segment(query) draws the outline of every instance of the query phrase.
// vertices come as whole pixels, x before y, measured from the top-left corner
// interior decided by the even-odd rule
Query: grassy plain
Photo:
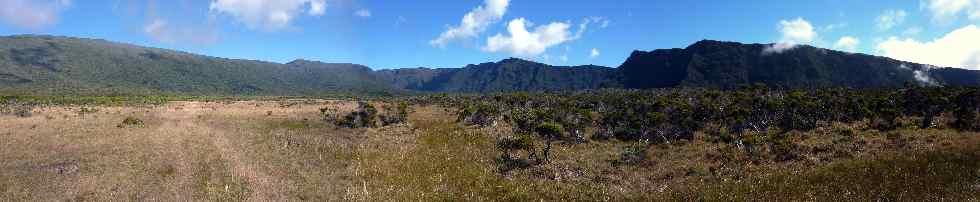
[[[870,201],[976,201],[980,196],[980,134],[946,129],[900,129],[889,133],[866,129],[860,124],[827,126],[793,137],[799,157],[786,161],[775,161],[765,149],[750,149],[717,141],[699,132],[695,139],[655,145],[643,151],[646,160],[635,164],[619,163],[624,150],[632,143],[616,141],[558,142],[550,163],[505,171],[498,165],[496,139],[511,135],[511,130],[504,125],[484,128],[463,127],[455,122],[454,110],[433,106],[414,106],[408,123],[378,128],[356,129],[339,128],[321,120],[320,108],[331,108],[341,112],[354,111],[358,104],[352,101],[295,99],[250,101],[174,101],[140,105],[52,105],[33,109],[31,117],[0,116],[0,201],[106,201],[110,200],[167,201],[490,201],[649,201],[653,200],[762,201],[832,201],[843,200]],[[138,118],[143,124],[132,126],[121,124],[128,117]]]

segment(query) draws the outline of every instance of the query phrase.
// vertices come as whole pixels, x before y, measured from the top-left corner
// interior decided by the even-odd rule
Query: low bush
[[[491,104],[487,102],[480,102],[480,103],[464,107],[464,108],[457,113],[458,116],[457,121],[466,125],[474,125],[484,127],[496,125],[500,115],[501,111],[498,107]]]
[[[623,147],[618,160],[613,163],[618,164],[635,165],[640,163],[646,160],[646,152],[649,147],[649,141],[645,140],[640,140],[642,141],[635,142]]]
[[[385,126],[399,124],[407,122],[409,113],[411,109],[408,103],[402,102],[392,105],[385,105],[383,114],[378,115],[382,126]]]
[[[79,115],[83,115],[90,114],[98,113],[100,111],[96,108],[88,107],[81,107],[78,112]]]
[[[367,102],[358,102],[358,109],[336,120],[336,125],[338,126],[352,128],[370,128],[378,126],[378,112],[377,108],[373,105]]]
[[[144,122],[141,120],[137,118],[133,117],[127,117],[116,127],[123,128],[140,128],[144,127]]]

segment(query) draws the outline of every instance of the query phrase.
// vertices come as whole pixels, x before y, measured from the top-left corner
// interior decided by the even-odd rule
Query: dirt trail
[[[163,118],[169,119],[168,123],[172,123],[175,125],[169,127],[181,128],[187,131],[194,131],[192,135],[197,137],[184,137],[187,138],[207,138],[220,154],[220,156],[228,162],[232,172],[246,180],[251,191],[250,201],[277,201],[283,197],[282,193],[278,192],[276,188],[281,187],[278,180],[264,172],[242,153],[243,149],[238,146],[233,144],[228,138],[232,133],[223,129],[209,125],[206,121],[198,119],[198,115],[203,115],[211,108],[199,102],[180,102],[174,104],[181,109],[172,112],[164,113]],[[177,149],[181,145],[174,145]],[[174,108],[173,105],[167,108]]]

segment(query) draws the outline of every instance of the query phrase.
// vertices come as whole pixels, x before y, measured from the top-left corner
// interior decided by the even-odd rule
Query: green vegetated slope
[[[451,92],[492,92],[525,91],[570,90],[576,90],[617,87],[618,83],[615,79],[615,69],[611,68],[591,65],[570,67],[560,66],[555,66],[518,59],[511,58],[496,62],[471,65],[458,69],[427,69],[423,68],[391,70],[383,70],[378,73],[399,88],[420,91]]]
[[[444,69],[414,68],[375,71],[363,65],[328,63],[300,60],[284,64],[260,61],[227,59],[132,45],[101,40],[50,36],[21,35],[0,37],[0,93],[19,95],[317,95],[351,94],[360,95],[380,95],[413,92],[446,92],[479,93],[519,91],[568,91],[603,88],[631,88],[638,89],[683,87],[734,88],[749,84],[762,83],[775,87],[804,88],[833,86],[858,88],[897,87],[909,82],[921,82],[944,85],[980,86],[980,72],[971,70],[935,67],[875,56],[822,49],[803,45],[777,52],[769,51],[773,44],[748,44],[704,40],[683,49],[664,49],[647,52],[636,51],[618,68],[589,65],[581,66],[555,66],[513,58],[500,61]]]
[[[11,94],[79,94],[83,95],[142,94],[219,95],[311,95],[345,93],[369,93],[388,92],[393,90],[372,77],[371,70],[363,66],[347,64],[332,64],[303,61],[282,64],[258,61],[227,59],[197,55],[167,50],[141,47],[101,40],[45,36],[13,36],[0,38],[0,93]]]

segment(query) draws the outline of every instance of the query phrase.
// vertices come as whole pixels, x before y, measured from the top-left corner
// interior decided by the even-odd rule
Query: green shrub
[[[633,165],[638,164],[646,160],[646,152],[650,145],[647,140],[643,140],[636,142],[632,143],[624,147],[621,152],[618,161],[614,163]]]
[[[385,126],[403,123],[407,121],[410,111],[410,107],[407,103],[403,102],[399,102],[399,103],[393,106],[386,105],[384,112],[379,117],[381,122],[383,126]]]
[[[791,133],[781,133],[770,136],[770,152],[775,156],[773,156],[776,161],[785,161],[794,160],[799,158],[799,145],[793,141],[790,135]]]
[[[497,120],[501,113],[500,109],[492,104],[488,102],[480,102],[480,103],[466,107],[458,113],[457,122],[463,123],[465,125],[474,125],[482,127],[492,126],[497,124]]]
[[[497,158],[498,169],[503,172],[506,172],[514,169],[527,167],[531,165],[530,162],[536,158],[536,150],[533,139],[530,135],[522,134],[515,137],[507,137],[496,140],[496,148],[501,151],[501,156]],[[521,158],[512,154],[513,152],[525,151],[526,155],[526,158]]]
[[[117,125],[117,127],[122,128],[140,128],[144,127],[144,122],[141,120],[134,117],[128,117],[124,119],[121,124]]]
[[[378,122],[377,118],[378,114],[378,110],[371,104],[367,102],[358,102],[358,109],[341,118],[336,120],[336,125],[343,127],[352,128],[370,128],[378,126]]]
[[[78,112],[79,115],[83,115],[88,114],[98,113],[100,111],[96,108],[86,107],[81,107],[79,111]]]

